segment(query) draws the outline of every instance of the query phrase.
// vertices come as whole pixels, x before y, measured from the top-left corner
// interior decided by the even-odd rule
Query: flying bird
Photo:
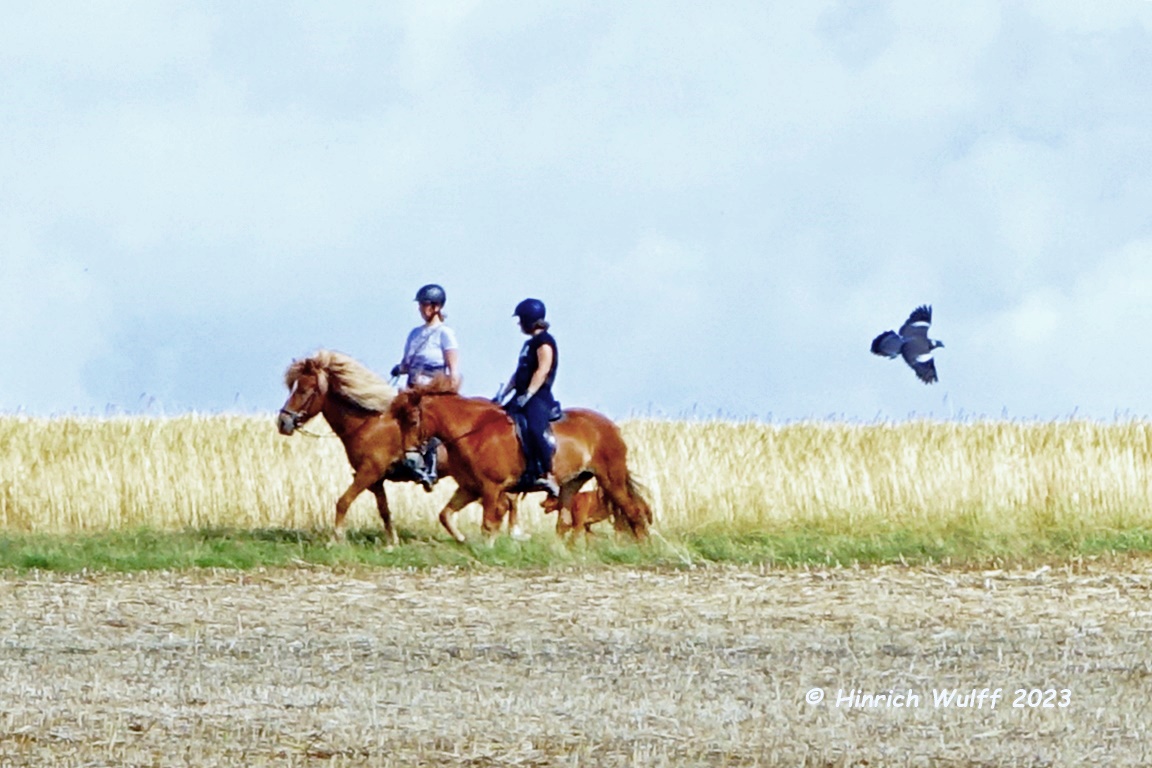
[[[944,347],[942,342],[928,338],[928,330],[932,320],[932,307],[927,305],[921,305],[913,311],[897,333],[889,330],[882,333],[873,340],[871,346],[872,353],[889,358],[902,357],[923,383],[930,384],[938,380],[933,358],[933,350]]]

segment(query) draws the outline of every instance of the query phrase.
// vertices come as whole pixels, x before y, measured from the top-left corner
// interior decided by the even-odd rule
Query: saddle
[[[556,441],[555,436],[551,427],[551,423],[560,420],[563,416],[562,408],[558,402],[553,405],[553,407],[549,414],[549,425],[544,432],[544,438],[550,449],[550,451],[554,456],[556,449]],[[523,450],[524,440],[524,435],[527,430],[527,421],[525,415],[520,412],[514,412],[509,414],[512,419],[517,440]]]

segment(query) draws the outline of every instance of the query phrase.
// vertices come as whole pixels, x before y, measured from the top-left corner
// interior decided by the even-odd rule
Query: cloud
[[[1146,215],[1152,169],[1149,32],[1151,3],[977,3],[943,9],[906,0],[775,5],[746,2],[715,7],[684,3],[667,13],[616,3],[510,8],[465,1],[368,6],[188,7],[173,3],[120,3],[83,11],[44,3],[6,11],[0,30],[0,72],[8,90],[0,108],[4,251],[0,268],[4,352],[53,372],[50,386],[0,383],[0,410],[129,407],[144,395],[174,409],[278,405],[280,372],[289,359],[322,345],[343,349],[386,371],[415,318],[410,294],[432,279],[449,287],[449,315],[463,341],[466,385],[485,395],[507,377],[521,339],[508,317],[516,301],[530,294],[547,300],[562,347],[561,397],[623,415],[639,411],[870,417],[949,409],[1062,415],[1080,404],[1098,414],[1152,407],[1134,382],[1152,370],[1100,322],[1138,328],[1148,290],[1140,262],[1151,234]],[[941,339],[941,385],[928,389],[867,353],[868,340],[922,302],[935,304]],[[1069,362],[1069,339],[1094,357],[1053,387],[1051,371]],[[198,374],[207,360],[217,367],[214,389]]]

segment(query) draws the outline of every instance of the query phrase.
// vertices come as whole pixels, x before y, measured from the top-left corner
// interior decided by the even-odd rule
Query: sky
[[[668,2],[547,1],[233,2],[8,0],[0,8],[0,412],[48,416],[82,414],[275,413],[286,398],[282,374],[290,362],[324,348],[346,352],[386,376],[419,318],[413,295],[426,282],[445,286],[448,322],[459,335],[465,394],[491,396],[513,370],[523,338],[510,314],[525,296],[544,300],[559,348],[557,398],[619,418],[827,419],[1148,417],[1152,404],[1152,3],[1145,0],[788,1]],[[900,324],[920,303],[933,305],[939,383],[924,386],[902,362],[870,355],[871,338]]]

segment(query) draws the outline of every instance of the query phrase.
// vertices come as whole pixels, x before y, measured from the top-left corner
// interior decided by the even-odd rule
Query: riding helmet
[[[446,294],[443,288],[437,284],[429,284],[420,288],[415,297],[415,301],[422,303],[429,303],[443,306],[446,301]]]
[[[544,303],[537,299],[529,298],[520,302],[516,307],[514,315],[519,318],[521,325],[527,326],[544,319],[546,311]]]

